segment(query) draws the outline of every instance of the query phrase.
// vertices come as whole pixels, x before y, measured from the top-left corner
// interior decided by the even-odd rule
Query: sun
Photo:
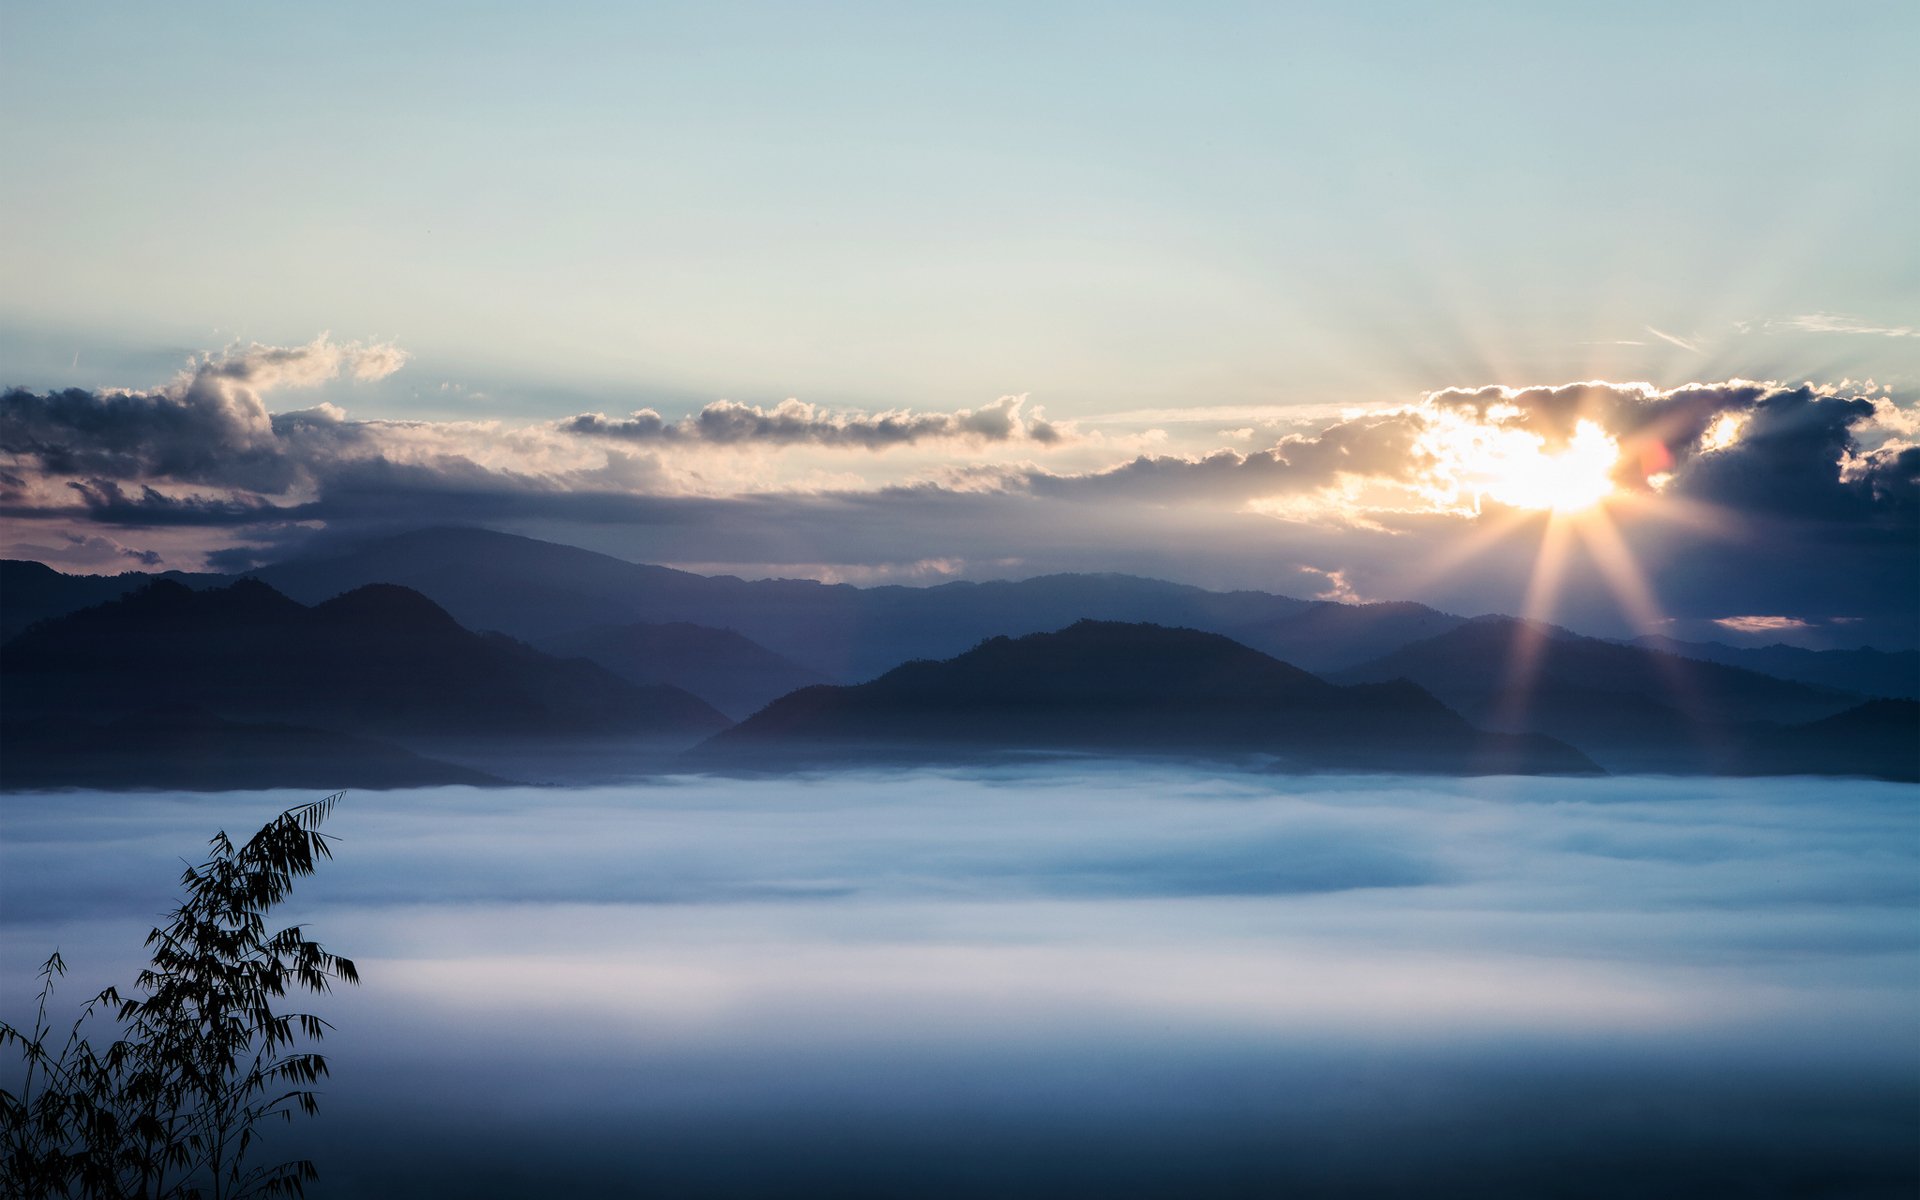
[[[1615,490],[1613,475],[1621,454],[1618,442],[1592,421],[1581,420],[1563,451],[1548,453],[1542,440],[1533,434],[1519,433],[1517,446],[1490,463],[1485,495],[1511,507],[1551,511],[1566,514],[1588,510],[1608,498]]]
[[[1436,474],[1462,501],[1471,496],[1475,512],[1484,498],[1508,508],[1570,514],[1592,509],[1615,493],[1614,474],[1621,456],[1618,442],[1593,421],[1581,419],[1564,447],[1550,452],[1545,439],[1537,433],[1503,424],[1460,420],[1435,423],[1422,443],[1436,466]]]

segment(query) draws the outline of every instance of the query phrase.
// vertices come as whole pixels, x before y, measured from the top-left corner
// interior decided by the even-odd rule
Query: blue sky
[[[1920,174],[1920,11],[1907,4],[1001,5],[19,5],[0,16],[0,263],[0,387],[159,390],[194,356],[315,343],[393,347],[406,368],[301,380],[298,394],[256,394],[271,413],[334,404],[353,421],[431,422],[437,443],[478,422],[499,433],[647,407],[670,423],[723,400],[765,411],[792,397],[820,414],[983,411],[1007,396],[1078,433],[1044,446],[958,443],[856,455],[791,444],[779,455],[609,454],[593,467],[628,492],[714,495],[983,487],[983,471],[1094,475],[1143,456],[1248,455],[1357,412],[1411,405],[1439,389],[1645,381],[1659,389],[1740,379],[1814,384],[1887,406],[1830,465],[1906,438],[1920,374],[1920,248],[1910,211]],[[1092,556],[930,537],[920,553],[842,548],[834,561],[714,545],[716,562],[747,571],[897,575],[934,561],[973,576],[1067,566],[1154,567],[1202,582],[1286,586],[1292,573],[1366,568],[1315,550],[1257,570],[1237,548],[1204,563],[1168,553]],[[177,529],[116,542],[188,566],[223,543],[277,544],[265,529],[188,537]],[[634,557],[662,557],[660,544],[602,521],[571,536]],[[459,449],[485,469],[551,479],[547,443],[510,465]],[[16,554],[59,548],[36,523],[6,540]],[[206,493],[207,479],[141,479],[174,499]],[[1450,602],[1517,608],[1512,588]]]
[[[1401,399],[1432,387],[1613,377],[1671,384],[1736,371],[1913,375],[1916,354],[1882,336],[1742,337],[1735,326],[1832,312],[1875,326],[1920,326],[1920,268],[1910,210],[1920,174],[1920,94],[1910,69],[1920,24],[1910,5],[1793,5],[913,6],[33,5],[10,5],[5,46],[5,348],[21,384],[144,384],[113,373],[122,355],[177,359],[235,339],[303,343],[319,331],[396,340],[416,355],[414,378],[380,403],[396,413],[443,408],[411,391],[449,379],[495,394],[503,411],[575,411],[577,397],[691,407],[715,398],[948,407],[1029,391],[1063,416],[1142,407]],[[1692,354],[1648,329],[1706,346]]]

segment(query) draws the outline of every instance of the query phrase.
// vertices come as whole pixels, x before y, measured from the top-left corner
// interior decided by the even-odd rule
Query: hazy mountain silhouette
[[[1783,679],[1875,697],[1920,699],[1920,650],[1882,651],[1871,648],[1812,650],[1777,643],[1762,647],[1738,647],[1716,642],[1690,642],[1661,637],[1635,639],[1631,644],[1687,658],[1743,668]]]
[[[1807,774],[1867,776],[1920,783],[1920,702],[1903,699],[1875,699],[1829,717],[1795,726],[1754,728],[1747,731],[1736,772],[1750,774]]]
[[[1545,733],[1576,745],[1609,770],[1746,772],[1751,743],[1746,731],[1752,724],[1797,725],[1827,717],[1860,703],[1860,696],[1781,679],[1730,666],[1679,657],[1648,648],[1593,639],[1550,626],[1503,617],[1475,619],[1438,636],[1408,645],[1361,666],[1333,674],[1344,683],[1404,677],[1422,685],[1472,720],[1493,728]]]
[[[1411,602],[1349,603],[1316,600],[1258,623],[1223,631],[1241,643],[1311,671],[1330,671],[1366,662],[1391,649],[1443,633],[1464,623],[1467,619]]]
[[[1215,633],[1159,626],[1084,620],[1057,632],[991,639],[949,661],[908,663],[864,685],[811,687],[785,697],[695,750],[696,760],[711,764],[842,763],[873,760],[916,761],[1007,750],[1061,750],[1127,754],[1274,755],[1298,767],[1465,772],[1591,771],[1594,764],[1572,749],[1545,737],[1483,734],[1420,688],[1403,681],[1342,688]]]
[[[559,660],[502,636],[472,634],[424,596],[394,585],[370,585],[308,608],[254,579],[245,581],[199,592],[166,580],[101,606],[42,622],[0,648],[0,703],[10,729],[29,721],[70,721],[95,726],[163,706],[193,709],[228,722],[280,724],[397,741],[413,749],[450,750],[470,760],[484,760],[486,747],[536,739],[611,737],[682,747],[729,724],[725,717],[697,698],[670,686],[637,687],[582,659]],[[219,737],[241,737],[231,729],[215,728]]]
[[[1053,630],[1083,618],[1140,621],[1229,632],[1316,607],[1314,603],[1260,592],[1213,592],[1196,587],[1123,575],[1054,575],[1019,581],[957,582],[931,587],[829,585],[807,580],[743,580],[730,576],[706,577],[668,568],[630,563],[588,551],[479,529],[432,529],[366,542],[349,550],[265,567],[255,574],[296,598],[316,600],[368,582],[393,582],[416,589],[435,599],[464,624],[535,640],[586,629],[646,622],[686,622],[728,628],[832,681],[861,681],[913,659],[952,657],[987,637]]]
[[[19,560],[0,560],[0,642],[5,642],[37,622],[100,604],[143,588],[156,581],[167,580],[198,588],[223,585],[233,582],[233,577],[215,574],[195,574],[173,571],[156,573],[127,572],[112,576],[66,575],[38,562]]]
[[[479,529],[428,529],[342,546],[263,569],[257,575],[294,599],[320,606],[367,584],[399,585],[432,597],[441,628],[500,629],[565,655],[589,658],[618,677],[548,664],[505,683],[485,674],[490,663],[546,661],[507,637],[489,636],[490,657],[454,653],[431,673],[449,693],[433,703],[406,701],[419,678],[372,633],[388,622],[375,612],[350,653],[393,670],[362,673],[367,725],[334,727],[394,737],[508,774],[546,777],[549,759],[500,761],[498,738],[477,757],[428,737],[486,737],[491,730],[576,738],[591,728],[613,738],[602,757],[622,758],[622,732],[646,724],[632,694],[609,690],[609,683],[677,686],[736,717],[815,680],[861,683],[908,661],[951,659],[988,638],[1045,632],[1086,618],[1210,631],[1343,683],[1411,679],[1481,727],[1553,735],[1578,746],[1611,770],[1744,771],[1751,727],[1789,728],[1832,716],[1869,695],[1912,696],[1920,653],[1735,648],[1711,643],[1611,643],[1504,617],[1466,619],[1411,603],[1345,604],[1250,592],[1222,592],[1124,575],[1053,575],[1020,581],[864,588],[799,580],[746,581],[629,562],[577,548]],[[0,577],[7,623],[145,583],[149,576],[68,577],[36,564],[8,563]],[[287,701],[293,690],[266,680],[261,694],[277,694],[272,718],[320,726],[328,717]],[[297,668],[308,679],[327,679],[337,656],[321,653]],[[1537,656],[1526,695],[1511,687],[1518,654]],[[191,575],[178,581],[203,590],[223,576]],[[405,627],[435,624],[423,609]]]
[[[671,684],[699,697],[733,719],[745,717],[783,694],[824,681],[819,675],[733,631],[683,622],[641,623],[550,636],[539,640],[538,647],[553,654],[590,659],[632,684]]]

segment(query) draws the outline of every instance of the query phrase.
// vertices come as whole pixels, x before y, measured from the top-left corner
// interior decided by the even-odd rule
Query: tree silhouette
[[[89,1000],[57,1046],[46,1014],[55,982],[67,969],[57,950],[46,960],[33,1028],[29,1033],[0,1021],[0,1046],[19,1046],[26,1065],[20,1094],[0,1090],[0,1189],[6,1196],[226,1200],[252,1196],[301,1195],[317,1171],[307,1159],[255,1166],[249,1158],[264,1123],[316,1111],[316,1083],[329,1073],[325,1057],[296,1045],[320,1040],[331,1026],[313,1014],[275,1012],[290,989],[325,994],[335,981],[358,983],[355,966],[308,938],[298,924],[269,933],[266,914],[332,850],[319,828],[341,796],[337,794],[281,813],[237,848],[223,831],[212,838],[209,858],[183,874],[184,899],[147,938],[152,961],[136,978],[132,997],[110,987]],[[117,1025],[113,1042],[98,1050],[85,1031],[100,1019]]]

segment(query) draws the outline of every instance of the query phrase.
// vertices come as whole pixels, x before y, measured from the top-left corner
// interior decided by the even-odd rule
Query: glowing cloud
[[[1744,413],[1726,412],[1718,416],[1702,435],[1700,446],[1701,452],[1712,452],[1726,449],[1738,441],[1748,421],[1748,415]]]
[[[1745,615],[1717,618],[1714,623],[1736,632],[1747,634],[1758,634],[1808,629],[1813,628],[1809,622],[1794,617],[1761,615]]]
[[[1472,496],[1476,509],[1482,496],[1514,508],[1574,512],[1595,506],[1614,491],[1613,473],[1621,455],[1618,442],[1593,421],[1580,419],[1563,449],[1552,453],[1542,435],[1499,422],[1514,415],[1490,409],[1487,421],[1476,422],[1453,413],[1440,413],[1418,444],[1435,462],[1435,479],[1449,481],[1456,492]]]

